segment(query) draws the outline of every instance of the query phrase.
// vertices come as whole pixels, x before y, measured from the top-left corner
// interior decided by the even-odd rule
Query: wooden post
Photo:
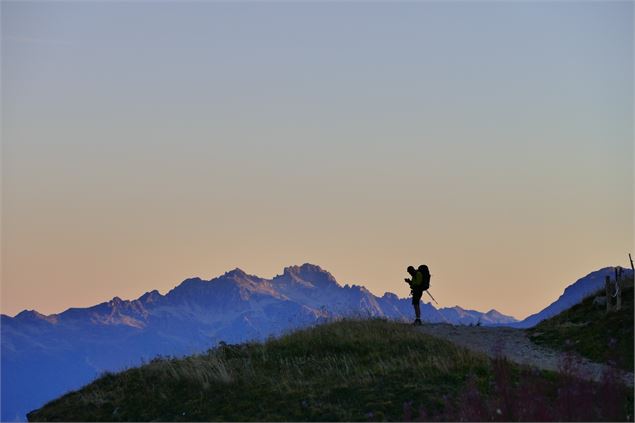
[[[618,311],[621,309],[621,282],[620,284],[621,278],[622,270],[620,266],[617,266],[615,270],[616,274],[614,291],[613,295],[616,297],[616,301],[615,310]]]
[[[606,305],[606,313],[610,312],[611,308],[611,303],[610,298],[611,300],[610,287],[610,277],[608,274],[605,278],[605,285]]]
[[[619,279],[615,281],[615,287],[617,291],[616,304],[616,311],[619,311],[621,308],[621,298],[622,286],[621,279]]]

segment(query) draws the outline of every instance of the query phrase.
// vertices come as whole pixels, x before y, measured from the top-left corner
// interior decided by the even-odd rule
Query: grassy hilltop
[[[30,421],[140,421],[157,420],[180,421],[291,421],[472,420],[632,420],[632,393],[608,378],[604,384],[584,382],[569,374],[565,375],[522,368],[502,360],[492,360],[417,331],[409,325],[381,320],[352,321],[347,320],[310,328],[262,343],[223,345],[204,354],[181,359],[159,358],[143,366],[114,374],[107,374],[81,389],[51,402],[28,415]]]

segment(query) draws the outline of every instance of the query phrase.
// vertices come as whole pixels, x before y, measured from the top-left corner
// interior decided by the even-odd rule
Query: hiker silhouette
[[[422,325],[421,321],[420,302],[423,292],[429,288],[430,280],[430,273],[427,265],[420,265],[417,270],[412,266],[407,266],[407,272],[410,274],[411,278],[405,278],[405,281],[410,285],[412,298],[412,302],[414,309],[416,318],[413,324],[416,325]]]

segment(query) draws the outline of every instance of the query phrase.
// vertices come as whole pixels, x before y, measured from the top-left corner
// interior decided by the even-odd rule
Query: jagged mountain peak
[[[210,282],[225,281],[231,281],[239,285],[244,286],[251,286],[263,283],[269,281],[266,279],[264,279],[256,275],[249,274],[239,268],[236,268],[230,271],[229,271],[218,277],[211,280]]]
[[[304,274],[317,273],[326,274],[330,275],[330,273],[320,267],[320,266],[308,263],[305,263],[301,265],[295,265],[289,266],[284,268],[283,274]]]
[[[223,276],[224,277],[238,277],[240,278],[248,276],[246,272],[241,269],[237,267],[236,268],[230,271],[226,272]]]
[[[372,294],[367,288],[362,285],[351,284],[349,287],[348,283],[345,287],[346,287],[354,291],[360,292],[363,293]]]
[[[199,285],[200,284],[206,282],[199,277],[192,277],[184,280],[177,286],[171,290],[177,289],[183,287]]]
[[[399,298],[396,294],[389,292],[385,292],[381,298],[386,299],[393,300],[395,301],[399,299]]]
[[[26,322],[36,322],[45,321],[49,323],[57,323],[58,319],[58,315],[54,314],[50,315],[45,315],[35,310],[24,310],[17,314],[14,318],[21,321]]]
[[[282,276],[278,276],[274,279],[284,278],[300,282],[308,282],[314,285],[321,286],[328,285],[339,286],[336,280],[331,273],[321,268],[320,266],[308,263],[305,263],[300,266],[295,265],[284,268]]]
[[[155,302],[161,298],[163,297],[159,292],[160,291],[156,290],[156,289],[145,293],[141,296],[137,300],[143,303],[151,303]]]
[[[38,312],[35,310],[23,310],[14,317],[17,319],[27,319],[40,318],[47,317],[42,314]]]
[[[193,277],[186,279],[177,286],[168,292],[164,297],[174,297],[174,295],[183,295],[184,293],[205,292],[210,292],[225,289],[248,288],[263,280],[257,276],[249,275],[240,269],[236,268],[210,280],[205,280],[198,277]]]
[[[35,310],[31,309],[25,309],[14,316],[14,318],[18,319],[18,318],[22,319],[27,318],[34,317],[40,314],[40,313]]]
[[[249,275],[240,268],[236,268],[210,280],[203,280],[199,278],[191,278],[184,281],[178,286],[170,291],[163,297],[159,296],[162,305],[187,304],[192,305],[196,304],[206,309],[210,307],[225,307],[230,310],[239,302],[247,302],[255,298],[266,296],[279,299],[284,296],[272,289],[270,281],[254,275]],[[247,307],[244,303],[237,308]]]

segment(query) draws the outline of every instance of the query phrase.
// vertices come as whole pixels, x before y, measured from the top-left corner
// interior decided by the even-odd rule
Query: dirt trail
[[[531,342],[524,330],[502,327],[456,326],[443,323],[438,324],[425,324],[417,329],[427,334],[445,339],[471,350],[483,353],[491,357],[498,355],[503,355],[511,361],[536,367],[541,369],[557,371],[564,357],[564,353],[537,345]],[[602,373],[605,369],[606,365],[583,359],[579,364],[583,375],[592,380],[600,380]],[[621,377],[628,386],[633,387],[634,373],[620,371]]]

